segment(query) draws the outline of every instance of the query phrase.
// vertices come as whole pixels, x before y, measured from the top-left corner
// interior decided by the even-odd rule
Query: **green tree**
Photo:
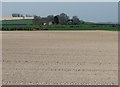
[[[58,16],[55,16],[54,18],[54,22],[55,24],[59,24],[59,20]]]

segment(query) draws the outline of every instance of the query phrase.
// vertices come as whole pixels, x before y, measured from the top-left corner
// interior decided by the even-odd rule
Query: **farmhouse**
[[[52,25],[54,23],[52,21],[47,19],[48,18],[42,18],[39,20],[39,24],[44,25]]]

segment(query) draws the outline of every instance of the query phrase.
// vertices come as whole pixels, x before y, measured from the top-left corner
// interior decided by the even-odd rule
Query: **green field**
[[[117,28],[119,27],[115,26],[101,25],[78,25],[80,26],[76,25],[78,26],[68,25],[70,26],[54,26],[48,27],[48,30],[115,30],[115,31],[119,29]]]
[[[31,19],[25,19],[27,20],[22,19],[24,20],[3,20],[2,23],[2,30],[24,30],[22,29],[27,30],[31,30],[33,27],[34,29],[34,27],[33,23]]]
[[[103,24],[104,25],[93,24],[89,24],[85,23],[87,24],[73,25],[50,25],[52,26],[37,25],[33,24],[33,23],[32,19],[24,19],[22,20],[3,20],[2,23],[2,30],[7,30],[7,31],[11,30],[9,31],[14,30],[112,30],[116,31],[119,30],[117,25],[110,24],[112,25],[108,24],[110,25],[105,24],[107,25]]]
[[[24,20],[3,20],[2,22],[3,26],[4,24],[7,25],[11,25],[20,24],[24,24],[28,25],[33,24],[31,19],[25,19],[27,20],[22,19]]]

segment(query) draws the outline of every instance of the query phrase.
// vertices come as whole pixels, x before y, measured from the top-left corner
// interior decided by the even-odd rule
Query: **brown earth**
[[[117,85],[118,83],[118,32],[112,31],[12,31],[8,32],[4,31],[3,33],[2,31],[2,48],[3,46],[2,53],[3,58],[2,61],[3,61],[2,66],[2,84],[5,85],[25,85],[48,84],[60,84],[85,85],[89,84],[94,85],[100,85],[100,84],[104,85],[108,84],[110,85],[112,84]]]

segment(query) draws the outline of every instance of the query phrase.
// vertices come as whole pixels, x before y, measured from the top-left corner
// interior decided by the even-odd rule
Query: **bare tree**
[[[54,20],[54,16],[52,15],[48,15],[47,18],[48,22],[53,22]]]
[[[73,18],[72,16],[73,24],[78,25],[76,24],[80,24],[80,21],[78,17],[77,16],[73,16]]]
[[[69,21],[69,16],[66,15],[68,14],[62,13],[59,15],[59,18],[60,24],[65,25],[63,24],[67,24],[68,19]]]

